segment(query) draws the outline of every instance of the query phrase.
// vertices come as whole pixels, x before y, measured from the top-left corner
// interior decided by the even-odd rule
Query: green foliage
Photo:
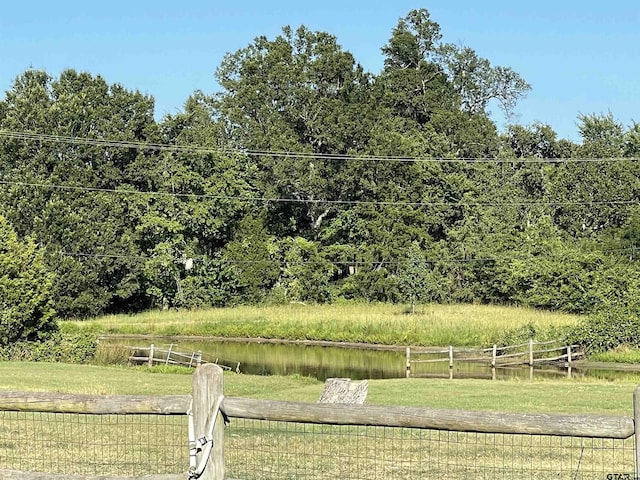
[[[4,217],[0,216],[0,346],[9,345],[19,341],[34,341],[46,338],[56,327],[52,302],[52,286],[54,278],[45,266],[43,250],[37,247],[33,239],[28,238],[21,242],[11,226]]]
[[[0,359],[11,361],[28,361],[74,363],[88,363],[93,360],[98,343],[96,334],[91,332],[84,332],[72,334],[59,332],[55,332],[48,339],[41,341],[20,341],[0,347]]]
[[[640,348],[640,306],[637,296],[629,302],[614,302],[606,304],[590,315],[576,327],[571,332],[572,341],[582,344],[591,352],[602,352],[622,347]]]
[[[407,258],[405,262],[400,264],[400,268],[398,274],[398,286],[402,294],[404,301],[408,301],[411,305],[411,313],[415,313],[415,308],[416,304],[425,302],[429,300],[429,296],[428,292],[430,280],[430,270],[417,243],[415,242],[410,246]]]
[[[265,220],[249,215],[240,222],[232,240],[225,246],[222,259],[229,262],[235,273],[239,301],[250,303],[257,303],[266,299],[281,274],[281,267],[279,259],[279,251],[277,238],[268,232]]]
[[[589,361],[600,362],[608,362],[632,364],[636,364],[640,363],[640,349],[628,346],[629,345],[621,345],[608,351],[598,352],[592,351],[589,356]]]
[[[322,303],[330,300],[329,282],[335,272],[335,266],[321,256],[317,244],[299,237],[283,239],[280,245],[283,256],[283,271],[278,283],[284,291],[287,301],[294,302],[313,302]]]
[[[425,9],[416,9],[399,20],[382,50],[385,68],[378,74],[367,73],[331,33],[286,27],[274,38],[259,36],[245,47],[226,55],[216,72],[220,93],[194,92],[180,112],[156,121],[152,97],[107,82],[100,76],[66,69],[57,77],[31,68],[19,76],[0,103],[0,130],[53,135],[59,142],[35,142],[0,135],[0,210],[18,235],[6,237],[25,255],[0,253],[0,301],[12,304],[2,310],[0,342],[43,337],[52,324],[53,308],[61,318],[85,318],[109,312],[137,312],[151,307],[181,310],[248,303],[314,303],[352,301],[516,304],[570,312],[592,312],[606,301],[629,301],[637,296],[636,250],[639,246],[640,163],[630,158],[640,154],[640,125],[624,126],[610,114],[579,115],[580,144],[559,138],[548,124],[509,125],[501,135],[488,110],[498,104],[507,117],[530,86],[510,67],[494,65],[471,48],[447,43],[439,25]],[[548,162],[551,157],[590,159],[617,156],[617,162]],[[172,148],[130,148],[115,143],[171,144]]]

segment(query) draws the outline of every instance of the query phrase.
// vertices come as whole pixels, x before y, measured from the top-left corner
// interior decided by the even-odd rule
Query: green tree
[[[416,304],[422,303],[429,298],[428,294],[430,275],[430,269],[426,263],[424,256],[417,242],[412,242],[407,254],[406,261],[400,264],[400,268],[398,274],[398,285],[404,300],[411,304],[412,314],[415,314]]]
[[[247,47],[225,57],[217,72],[217,78],[224,91],[220,94],[218,107],[221,115],[231,127],[229,134],[234,143],[248,149],[257,168],[255,173],[256,185],[266,198],[286,198],[292,201],[271,203],[268,207],[269,223],[273,231],[280,236],[316,233],[337,207],[320,201],[324,199],[338,199],[348,196],[350,175],[347,163],[338,158],[319,158],[316,154],[342,155],[360,151],[367,141],[375,108],[369,96],[370,80],[349,52],[342,50],[334,36],[324,32],[313,32],[304,27],[295,30],[285,26],[282,34],[271,40],[260,36]],[[283,152],[278,155],[269,155],[270,151]]]
[[[466,46],[460,47],[443,42],[439,24],[433,21],[426,9],[411,10],[406,17],[400,19],[388,43],[382,49],[385,59],[385,74],[389,76],[388,85],[401,86],[407,95],[407,102],[419,101],[411,108],[415,112],[423,112],[421,117],[414,116],[421,124],[430,117],[428,113],[435,107],[450,110],[456,108],[471,114],[486,114],[489,102],[496,101],[507,116],[530,88],[526,81],[509,67],[492,66],[489,60],[479,57],[474,50]]]
[[[54,317],[52,294],[53,276],[45,266],[43,250],[37,247],[34,241],[30,237],[20,242],[12,227],[4,217],[0,216],[0,345],[5,345],[22,340],[41,340],[57,328]]]
[[[557,138],[557,134],[550,125],[538,122],[534,122],[533,124],[525,126],[517,124],[509,125],[502,136],[503,143],[506,148],[505,156],[525,159],[530,158],[548,159],[567,158],[571,158],[576,146],[569,141]]]
[[[154,138],[153,99],[138,92],[131,92],[118,85],[109,85],[102,77],[67,69],[54,79],[43,71],[29,70],[17,78],[1,104],[0,128],[12,131],[49,135],[60,141],[48,142],[3,139],[0,143],[0,166],[3,179],[14,183],[0,189],[0,200],[4,212],[20,236],[31,235],[46,248],[46,262],[57,273],[54,286],[55,309],[61,317],[94,315],[111,309],[130,308],[139,300],[141,263],[128,260],[139,256],[133,227],[128,222],[128,198],[110,192],[133,180],[128,175],[141,156],[147,155],[134,149],[93,144],[99,140],[144,141]],[[87,142],[76,142],[68,137],[83,137]]]
[[[227,261],[236,273],[239,300],[250,303],[257,303],[265,300],[281,274],[281,265],[278,240],[274,235],[269,234],[264,218],[248,215],[240,223],[232,240],[225,245],[222,261]]]
[[[577,153],[580,157],[587,158],[612,158],[625,156],[625,131],[624,126],[617,121],[613,116],[611,112],[607,114],[592,114],[588,115],[582,114],[578,116],[578,127],[582,141]]]

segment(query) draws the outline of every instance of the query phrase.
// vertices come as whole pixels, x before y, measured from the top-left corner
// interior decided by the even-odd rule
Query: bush
[[[52,298],[53,276],[46,268],[43,255],[43,250],[38,248],[33,240],[28,238],[23,242],[19,241],[13,227],[0,215],[0,346],[22,341],[31,341],[45,339],[48,334],[56,329]]]
[[[97,346],[97,334],[88,332],[84,333],[67,334],[59,332],[55,332],[49,339],[42,341],[21,341],[0,347],[0,360],[11,361],[35,361],[50,362],[73,363],[88,363],[92,361],[95,355]]]
[[[624,345],[633,348],[640,348],[640,312],[639,305],[617,302],[613,304],[608,304],[589,316],[571,331],[570,337],[572,342],[584,345],[589,352],[603,352],[617,348]]]

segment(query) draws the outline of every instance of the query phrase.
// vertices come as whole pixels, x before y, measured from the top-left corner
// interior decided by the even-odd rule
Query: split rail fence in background
[[[557,341],[534,342],[531,338],[529,342],[517,345],[503,346],[494,345],[490,348],[483,349],[475,348],[462,348],[451,346],[445,348],[433,347],[406,347],[406,377],[429,375],[416,368],[419,364],[434,364],[447,362],[449,367],[449,377],[453,379],[455,363],[459,362],[469,364],[474,363],[488,366],[492,371],[492,378],[496,378],[495,368],[503,368],[529,366],[532,375],[534,366],[545,365],[561,366],[567,368],[567,375],[571,376],[572,362],[584,357],[584,352],[579,345],[567,345]]]
[[[640,418],[640,386],[634,394],[634,417],[587,415],[512,414],[401,407],[316,404],[223,397],[223,370],[210,364],[199,367],[194,375],[192,395],[152,397],[71,395],[46,393],[0,392],[0,478],[25,479],[136,478],[163,480],[197,478],[195,471],[201,468],[203,480],[242,479],[468,479],[580,479],[635,478],[639,442],[635,426]],[[189,417],[193,422],[193,433],[189,435]]]
[[[167,349],[160,348],[153,344],[148,347],[127,347],[132,352],[128,359],[129,364],[145,364],[149,366],[158,365],[175,365],[195,368],[203,364],[212,363],[218,365],[224,370],[233,370],[237,373],[240,373],[240,362],[233,362],[234,366],[227,365],[218,358],[205,355],[200,351],[188,353],[175,351],[174,344],[170,344]]]

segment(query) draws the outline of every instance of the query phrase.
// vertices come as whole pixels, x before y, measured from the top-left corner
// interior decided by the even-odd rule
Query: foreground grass
[[[615,382],[580,380],[497,381],[466,379],[447,380],[431,379],[405,379],[369,380],[368,404],[498,411],[527,413],[583,413],[632,415],[632,395],[640,376],[631,375],[623,381]],[[46,391],[89,394],[142,394],[146,395],[189,394],[191,387],[191,374],[160,373],[156,370],[46,363],[2,362],[0,366],[0,390]],[[227,373],[225,377],[225,395],[278,400],[316,402],[322,392],[323,384],[311,378],[296,376],[256,376]]]
[[[604,472],[633,472],[633,441],[589,439],[520,435],[483,434],[375,427],[308,425],[233,419],[225,432],[225,454],[228,474],[234,478],[353,478],[379,480],[391,478],[457,479],[462,478],[583,478],[602,479]],[[111,475],[136,475],[186,472],[188,458],[185,415],[159,419],[153,416],[108,416],[66,415],[0,412],[0,469],[27,470],[66,474]],[[578,413],[631,415],[634,384],[630,376],[629,381],[615,383],[571,380],[520,381],[402,379],[370,381],[368,403],[511,412]],[[157,370],[39,363],[0,362],[0,390],[25,390],[123,394],[186,394],[190,391],[191,375],[183,373],[161,373]],[[225,375],[225,395],[316,402],[323,385],[312,379],[300,377],[258,377],[231,373]],[[25,449],[24,444],[38,447]]]
[[[276,306],[249,306],[191,311],[154,311],[133,315],[106,316],[86,321],[62,321],[62,328],[68,331],[88,329],[107,334],[187,335],[233,337],[255,337],[300,340],[319,340],[389,344],[481,346],[515,340],[519,332],[527,338],[531,333],[539,338],[561,336],[564,329],[577,323],[580,317],[572,315],[553,313],[514,307],[471,305],[427,305],[419,308],[416,314],[408,314],[402,306],[381,304],[296,305]]]

